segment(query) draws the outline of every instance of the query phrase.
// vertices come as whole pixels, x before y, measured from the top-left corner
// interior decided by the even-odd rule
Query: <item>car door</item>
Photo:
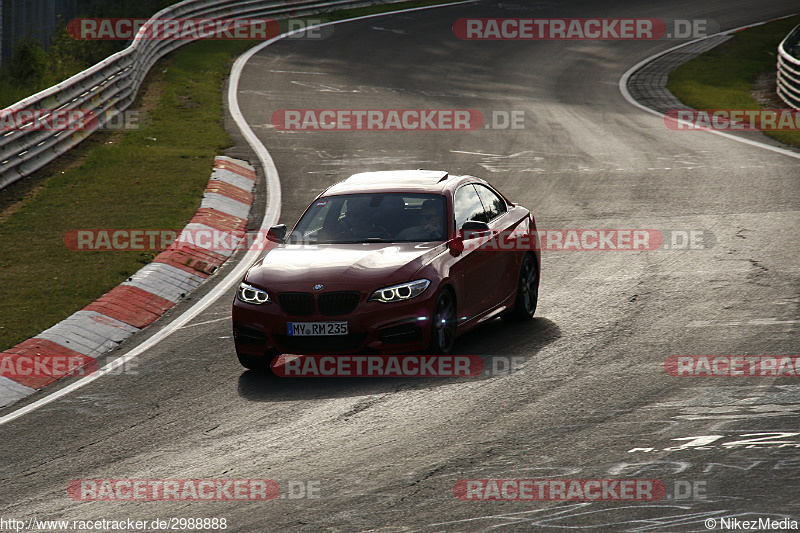
[[[488,234],[481,237],[470,239],[464,241],[464,249],[459,254],[451,272],[451,281],[456,287],[459,324],[472,319],[485,310],[484,303],[487,298],[487,291],[493,290],[487,285],[497,276],[492,271],[493,252],[480,248],[480,243],[487,240]],[[456,190],[454,196],[454,209],[455,227],[457,231],[461,229],[464,223],[471,220],[486,222],[487,218],[483,204],[473,184],[466,184]]]
[[[513,251],[508,251],[496,245],[487,247],[491,256],[492,267],[488,273],[491,277],[486,279],[487,289],[481,302],[481,308],[485,311],[497,305],[510,295],[516,288],[518,273],[518,269],[515,258],[517,254]],[[495,239],[503,239],[503,233],[509,230],[512,222],[508,220],[508,207],[504,199],[490,188],[477,182],[474,186],[482,202],[486,218]]]

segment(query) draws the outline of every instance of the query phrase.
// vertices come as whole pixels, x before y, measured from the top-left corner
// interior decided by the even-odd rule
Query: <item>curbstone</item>
[[[34,337],[0,353],[0,408],[13,403],[61,378],[97,371],[96,358],[116,347],[137,332],[151,324],[209,277],[232,254],[234,250],[210,250],[192,244],[175,242],[127,280],[85,307]],[[207,230],[221,233],[229,243],[231,237],[243,234],[252,202],[256,176],[255,169],[246,162],[217,155],[201,206],[183,231]],[[56,365],[69,360],[73,372],[65,374]]]

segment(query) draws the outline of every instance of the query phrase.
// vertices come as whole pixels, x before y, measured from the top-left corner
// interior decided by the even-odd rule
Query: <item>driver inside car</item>
[[[341,220],[342,225],[342,229],[336,237],[337,240],[361,240],[372,238],[388,239],[392,236],[384,227],[374,222],[374,216],[378,215],[378,209],[370,207],[370,202],[369,198],[355,198],[348,200],[346,216]]]
[[[404,241],[430,241],[441,240],[444,234],[443,219],[441,207],[441,202],[432,199],[424,201],[420,210],[420,221],[419,225],[407,228],[398,233],[397,239]]]

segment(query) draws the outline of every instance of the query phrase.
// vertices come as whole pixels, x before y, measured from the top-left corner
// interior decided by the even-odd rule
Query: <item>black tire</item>
[[[455,338],[457,318],[456,309],[456,301],[453,293],[450,289],[446,288],[441,291],[437,297],[431,322],[431,326],[429,346],[429,352],[435,354],[446,354],[450,352],[454,344]]]
[[[513,321],[529,320],[533,318],[538,302],[538,270],[535,257],[530,254],[526,254],[521,265],[518,281],[517,292],[514,306],[511,310],[504,314],[502,318]]]
[[[237,357],[241,365],[246,368],[253,371],[267,373],[265,372],[271,372],[270,362],[271,364],[271,358],[266,356],[254,356],[237,352]]]

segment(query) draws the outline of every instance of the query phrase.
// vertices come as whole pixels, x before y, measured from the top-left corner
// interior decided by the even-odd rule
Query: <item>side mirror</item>
[[[477,238],[491,231],[487,223],[479,221],[471,220],[465,222],[459,230],[450,238],[448,245],[450,249],[456,256],[465,250],[465,241]]]
[[[480,237],[483,234],[490,232],[489,226],[486,222],[470,220],[463,224],[459,233],[465,241],[467,240]]]
[[[278,243],[283,243],[285,239],[287,230],[287,226],[285,224],[282,224],[271,227],[268,231],[267,234],[267,240]]]

